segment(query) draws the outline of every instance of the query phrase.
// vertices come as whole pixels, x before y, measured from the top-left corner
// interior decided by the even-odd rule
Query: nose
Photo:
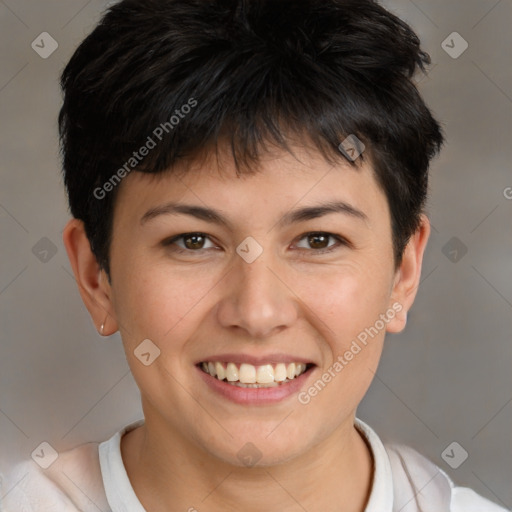
[[[254,262],[248,263],[241,258],[234,262],[234,266],[226,276],[224,292],[217,309],[218,320],[224,328],[243,330],[248,338],[266,338],[292,325],[298,317],[298,304],[296,297],[287,280],[285,270],[269,257],[270,251],[264,251]]]

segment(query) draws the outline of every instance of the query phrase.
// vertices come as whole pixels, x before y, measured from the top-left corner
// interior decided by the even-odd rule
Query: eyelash
[[[342,237],[333,233],[313,231],[305,233],[298,239],[300,241],[309,236],[314,235],[321,235],[336,239],[337,243],[329,247],[322,249],[299,249],[299,252],[313,252],[317,254],[322,254],[329,253],[343,246],[350,246],[350,243]],[[171,247],[175,242],[188,236],[198,236],[210,239],[210,236],[201,232],[187,232],[189,233],[184,233],[163,241],[161,245],[177,253],[199,253],[204,250],[208,250],[210,248],[194,250],[185,249],[178,247]]]

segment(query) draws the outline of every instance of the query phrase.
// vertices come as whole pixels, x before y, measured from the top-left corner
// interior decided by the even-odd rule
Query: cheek
[[[302,283],[300,295],[308,309],[314,313],[309,321],[318,326],[322,333],[329,342],[333,351],[339,353],[345,350],[347,344],[366,328],[372,326],[388,306],[389,294],[388,280],[380,268],[376,267],[370,268],[363,265],[354,265],[332,270],[323,276],[302,277]]]
[[[187,339],[187,330],[192,328],[194,318],[201,300],[206,299],[209,292],[214,289],[219,277],[199,273],[191,268],[179,270],[168,265],[148,264],[130,265],[128,260],[116,275],[115,298],[115,307],[121,333],[124,341],[131,344],[146,338],[153,339],[160,346],[170,348],[174,346],[169,340]]]
[[[324,285],[314,287],[312,282],[310,288],[303,288],[309,298],[308,305],[315,313],[317,317],[315,324],[322,329],[322,335],[325,341],[323,366],[318,372],[310,388],[306,390],[302,403],[315,410],[317,415],[330,410],[327,423],[332,427],[357,408],[371,383],[381,355],[385,333],[385,323],[381,319],[381,315],[387,313],[389,297],[389,274],[386,267],[378,263],[373,265],[362,263],[331,272],[328,279],[319,280]]]
[[[170,268],[156,265],[140,265],[136,271],[124,273],[118,270],[115,306],[126,356],[133,376],[145,397],[145,401],[157,409],[169,409],[182,408],[181,400],[187,400],[187,395],[176,382],[187,382],[190,365],[190,340],[194,339],[194,335],[204,313],[200,308],[201,300],[205,300],[218,279],[200,277],[197,272],[179,272]],[[154,352],[159,354],[147,367],[136,355],[149,352],[152,357]],[[157,349],[150,345],[142,351],[141,344],[146,339],[152,340]]]
[[[355,411],[368,389],[374,377],[382,350],[386,330],[374,326],[381,327],[380,315],[386,311],[387,304],[385,293],[377,293],[376,289],[369,289],[370,284],[353,276],[345,276],[330,284],[323,294],[318,293],[312,297],[315,305],[311,307],[318,315],[315,324],[321,332],[323,340],[319,345],[323,353],[322,366],[317,369],[315,378],[310,381],[310,385],[299,396],[299,401],[310,413],[309,417],[321,417],[322,431],[311,434],[320,437],[334,428]]]

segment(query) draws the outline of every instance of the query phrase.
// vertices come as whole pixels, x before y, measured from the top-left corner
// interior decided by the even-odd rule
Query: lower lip
[[[247,388],[229,384],[214,377],[208,374],[196,366],[197,370],[204,381],[212,390],[231,401],[240,404],[249,405],[270,404],[279,402],[298,392],[305,382],[309,377],[314,369],[313,367],[294,379],[290,382],[273,387],[263,388]]]

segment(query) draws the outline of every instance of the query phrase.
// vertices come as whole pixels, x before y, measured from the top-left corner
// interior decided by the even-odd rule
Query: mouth
[[[203,361],[197,365],[200,370],[219,381],[226,383],[233,386],[244,388],[253,388],[257,389],[279,387],[289,384],[311,370],[315,365],[312,363],[295,362],[287,363],[265,364],[257,366],[251,364],[220,361]]]

